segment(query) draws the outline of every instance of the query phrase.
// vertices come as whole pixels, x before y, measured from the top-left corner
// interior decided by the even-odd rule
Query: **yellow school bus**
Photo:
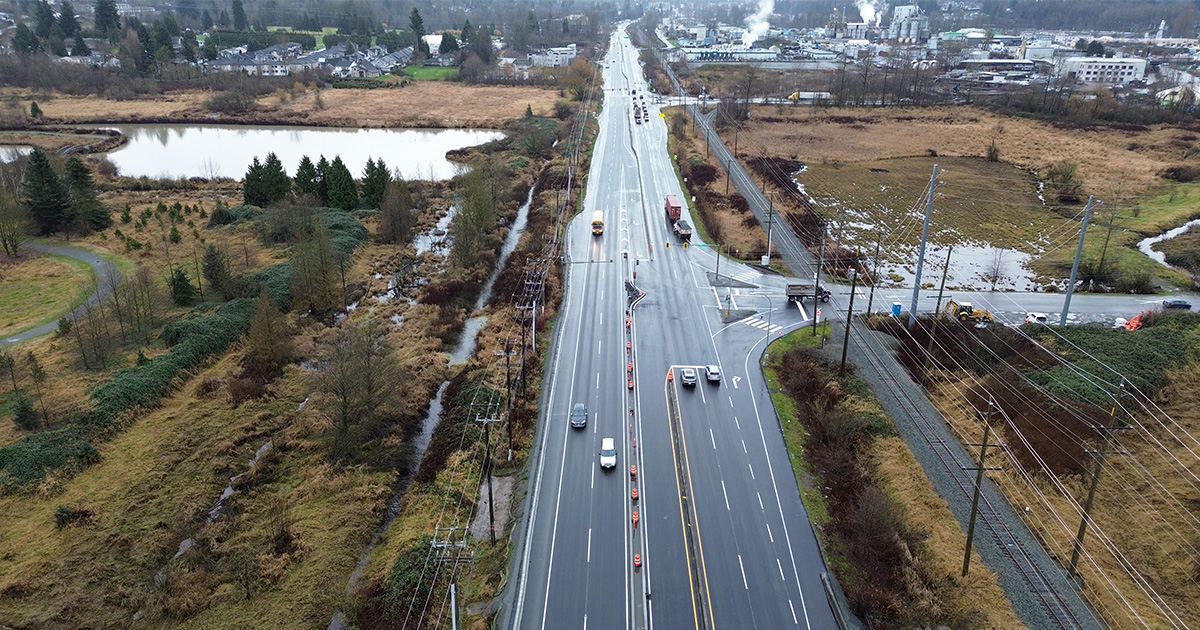
[[[592,219],[592,231],[593,235],[602,235],[604,228],[604,212],[599,210],[593,212]]]

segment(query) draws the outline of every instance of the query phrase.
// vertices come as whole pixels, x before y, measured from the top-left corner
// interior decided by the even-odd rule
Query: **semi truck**
[[[790,302],[797,302],[811,298],[816,297],[822,302],[828,302],[831,296],[831,292],[822,285],[815,289],[813,284],[801,283],[789,283],[786,288],[786,296]]]
[[[686,220],[680,220],[675,222],[673,227],[674,233],[680,240],[689,241],[692,234],[692,228]]]
[[[669,221],[677,221],[681,218],[682,206],[677,197],[673,195],[667,195],[665,199],[665,210]]]

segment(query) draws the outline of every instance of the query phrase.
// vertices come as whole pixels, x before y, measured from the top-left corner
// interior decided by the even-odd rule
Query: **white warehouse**
[[[1071,57],[1063,60],[1059,69],[1060,75],[1086,83],[1124,84],[1134,81],[1143,80],[1146,72],[1147,60],[1139,58],[1131,58]]]

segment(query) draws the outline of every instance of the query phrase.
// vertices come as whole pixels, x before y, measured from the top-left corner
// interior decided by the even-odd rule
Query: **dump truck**
[[[692,234],[692,228],[686,220],[680,220],[675,222],[673,227],[674,233],[680,240],[689,241]]]
[[[669,221],[677,221],[681,218],[682,206],[677,197],[673,195],[667,195],[665,199],[665,210]]]
[[[974,307],[970,302],[958,302],[952,299],[948,301],[944,310],[945,316],[957,319],[961,322],[973,321],[977,323],[990,323],[994,322],[994,316],[989,311]]]
[[[822,285],[815,289],[813,284],[801,283],[789,283],[786,288],[786,296],[790,302],[798,302],[815,296],[822,302],[828,302],[831,296],[831,292]]]

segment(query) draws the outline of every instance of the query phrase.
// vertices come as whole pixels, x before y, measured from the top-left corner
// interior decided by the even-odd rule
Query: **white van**
[[[612,468],[616,466],[617,455],[615,447],[615,442],[614,438],[603,438],[600,453],[600,464],[602,468]]]

